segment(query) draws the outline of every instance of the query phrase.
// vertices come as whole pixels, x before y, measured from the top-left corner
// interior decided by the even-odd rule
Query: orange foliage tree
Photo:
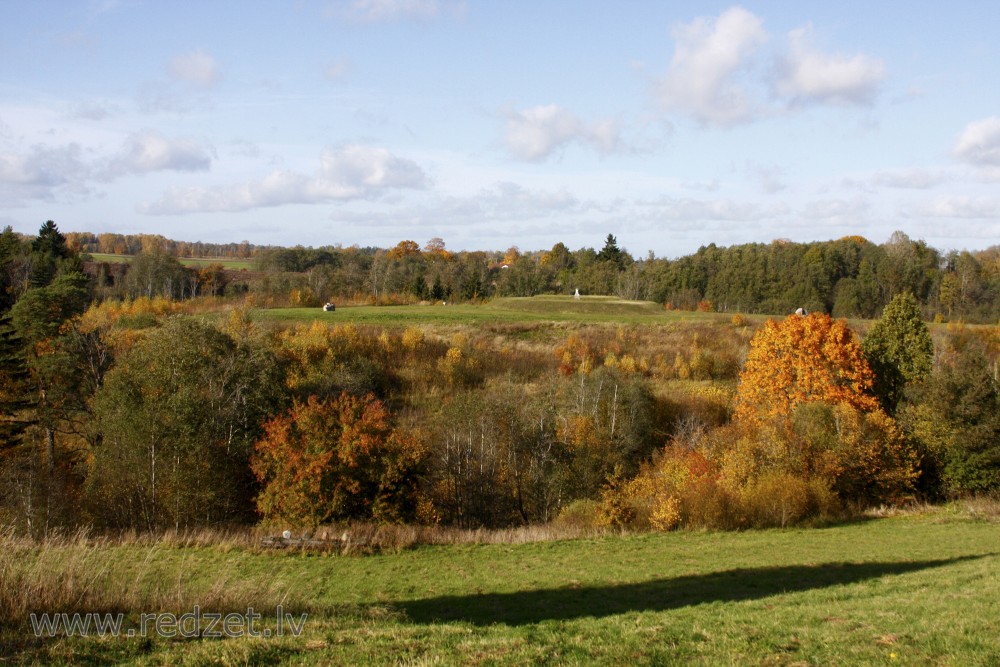
[[[264,487],[257,499],[258,509],[268,523],[283,522],[315,528],[327,520],[355,518],[396,521],[411,517],[417,503],[416,475],[425,457],[423,446],[418,437],[393,430],[384,404],[370,395],[360,398],[345,392],[326,402],[311,396],[305,403],[296,400],[288,412],[265,423],[265,434],[257,444],[251,468]]]
[[[391,258],[396,259],[402,259],[406,257],[415,257],[421,255],[420,247],[415,241],[409,240],[405,240],[398,243],[394,248],[390,249],[388,253]]]
[[[819,401],[832,404],[844,403],[864,412],[878,410],[878,401],[871,393],[874,377],[857,338],[843,320],[833,321],[827,314],[813,314],[804,317],[792,315],[781,321],[770,320],[753,337],[736,394],[734,417],[739,421],[755,422],[777,416],[789,416],[799,404]]]

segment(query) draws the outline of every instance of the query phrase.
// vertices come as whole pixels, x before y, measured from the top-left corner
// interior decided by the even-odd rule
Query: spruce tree
[[[893,414],[903,397],[906,385],[929,376],[932,366],[934,347],[930,334],[920,315],[919,307],[915,298],[910,292],[896,295],[884,309],[881,317],[872,327],[863,341],[862,347],[875,376],[873,391],[886,411]]]

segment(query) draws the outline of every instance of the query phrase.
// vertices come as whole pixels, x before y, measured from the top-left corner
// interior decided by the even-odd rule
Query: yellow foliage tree
[[[738,420],[754,423],[774,417],[790,415],[797,405],[809,402],[844,403],[864,412],[878,410],[878,400],[871,394],[874,378],[857,338],[843,320],[834,321],[826,314],[811,314],[805,317],[792,315],[781,321],[769,320],[753,337],[736,394],[734,417]]]
[[[400,242],[393,248],[389,250],[388,255],[393,259],[399,260],[408,257],[417,257],[421,255],[420,247],[415,241],[409,240],[404,240]]]
[[[577,372],[586,375],[592,371],[595,363],[595,354],[590,345],[577,334],[572,332],[567,338],[556,350],[556,354],[560,361],[559,372],[564,375],[572,375]]]

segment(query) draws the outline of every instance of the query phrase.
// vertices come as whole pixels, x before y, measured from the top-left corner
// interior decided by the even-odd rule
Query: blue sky
[[[601,245],[609,232],[634,255],[680,256],[709,243],[826,240],[856,233],[881,243],[897,228],[940,249],[983,248],[1000,242],[1000,7],[997,2],[670,2],[415,0],[304,0],[284,2],[158,2],[138,0],[0,0],[0,223],[29,234],[51,218],[65,231],[157,233],[174,239],[290,245],[389,245],[441,236],[451,249],[544,249],[561,240],[572,248]]]

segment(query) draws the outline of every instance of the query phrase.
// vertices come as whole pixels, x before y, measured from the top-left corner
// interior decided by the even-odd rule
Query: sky
[[[979,249],[1000,243],[1000,8],[995,0],[763,1],[755,3],[576,0],[310,0],[224,2],[211,0],[0,0],[0,225],[31,234],[51,218],[65,231],[160,234],[177,240],[292,245],[388,246],[440,237],[451,250],[487,250],[601,247],[608,233],[635,256],[679,257],[707,244],[826,240],[857,234],[881,244],[897,229],[938,249]]]

